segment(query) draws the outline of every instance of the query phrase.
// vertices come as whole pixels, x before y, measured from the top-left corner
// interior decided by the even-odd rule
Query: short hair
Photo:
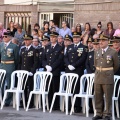
[[[22,29],[22,26],[20,24],[17,29]]]
[[[55,24],[55,20],[50,20],[51,22]]]
[[[38,42],[40,42],[38,37],[37,36],[33,36],[33,39],[37,39]]]
[[[13,37],[12,40],[15,40],[17,44],[19,43],[18,39],[15,37]]]
[[[63,36],[60,35],[57,37],[61,37],[63,40]]]

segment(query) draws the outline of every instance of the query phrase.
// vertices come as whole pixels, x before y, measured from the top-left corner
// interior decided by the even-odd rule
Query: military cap
[[[7,31],[3,33],[3,36],[11,36],[11,32],[9,31]]]
[[[88,42],[93,42],[93,38],[89,37],[87,41]]]
[[[112,40],[114,41],[112,42],[116,41],[120,41],[120,37],[116,36],[114,36]]]
[[[101,34],[99,38],[99,40],[109,40],[109,37],[105,35]]]
[[[23,36],[23,39],[26,40],[33,40],[33,36],[29,35],[28,36],[27,34]]]
[[[92,43],[95,44],[99,44],[99,38],[95,38],[95,40],[94,38]]]
[[[78,32],[72,32],[72,36],[75,37],[80,37],[82,35]]]
[[[50,37],[45,35],[44,35],[41,41],[47,40],[50,41]]]
[[[64,38],[64,40],[68,40],[73,41],[73,39],[70,35],[66,34]]]
[[[56,32],[52,31],[51,33],[50,31],[50,36],[56,36],[60,35]]]

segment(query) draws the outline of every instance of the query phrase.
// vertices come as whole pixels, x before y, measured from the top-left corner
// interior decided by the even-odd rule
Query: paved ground
[[[92,117],[92,114],[91,116],[90,114],[91,117],[87,118],[82,113],[80,114],[76,114],[69,116],[71,115],[64,115],[66,114],[60,111],[54,111],[51,113],[50,114],[47,110],[44,114],[41,109],[37,110],[33,109],[28,111],[29,112],[24,111],[24,109],[20,109],[20,111],[17,111],[11,107],[4,107],[3,110],[0,110],[0,120],[80,120],[78,119],[85,120],[91,120]]]
[[[65,113],[60,111],[54,111],[51,113],[50,114],[47,110],[44,114],[41,109],[37,110],[35,109],[29,110],[27,113],[24,109],[20,109],[20,111],[16,111],[16,109],[14,109],[11,107],[4,107],[3,110],[0,110],[0,120],[91,120],[93,115],[93,113],[92,115],[91,113],[89,118],[86,118],[84,114],[80,113],[80,114],[69,115],[65,115]],[[120,119],[115,119],[118,120]]]

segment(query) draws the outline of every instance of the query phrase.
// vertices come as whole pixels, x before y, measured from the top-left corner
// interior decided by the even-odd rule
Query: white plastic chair
[[[48,94],[52,78],[53,74],[52,76],[52,73],[48,72],[41,72],[39,71],[35,73],[34,76],[34,88],[32,92],[31,90],[29,97],[26,110],[27,112],[28,110],[32,95],[35,94],[36,96],[36,104],[37,106],[39,102],[39,107],[41,102],[40,103],[41,98],[40,100],[40,95],[42,95],[42,100],[43,108],[43,112],[45,112],[45,99],[46,97],[47,106],[47,110],[49,110],[48,98]],[[37,83],[39,83],[39,87],[40,86],[38,89],[37,85],[38,87]],[[40,81],[38,82],[38,77]],[[47,86],[48,84],[48,88]]]
[[[6,71],[2,69],[0,69],[0,103],[2,103],[2,87],[3,83],[6,73]]]
[[[69,99],[68,101],[70,95],[71,99],[71,103],[72,101],[73,95],[75,88],[78,78],[78,75],[73,73],[64,73],[66,74],[62,74],[60,77],[60,85],[59,92],[55,92],[53,98],[50,110],[50,114],[51,113],[55,99],[57,95],[59,96],[63,96],[62,103],[62,111],[64,108],[64,102],[63,104],[65,98],[66,111],[66,115],[68,115],[68,103]],[[65,88],[65,80],[66,82],[66,91]],[[73,91],[72,89],[73,86]]]
[[[11,85],[10,89],[5,90],[5,95],[4,93],[3,101],[1,107],[2,110],[5,103],[5,100],[7,96],[7,94],[8,92],[13,93],[13,108],[15,108],[15,102],[16,104],[16,109],[18,112],[19,108],[20,98],[20,94],[22,94],[24,108],[25,110],[25,102],[24,91],[26,84],[29,74],[29,72],[24,70],[17,70],[13,72],[12,71],[11,78]],[[17,87],[15,87],[15,76],[16,74],[18,78]]]
[[[119,114],[119,110],[118,106],[120,103],[118,105],[118,100],[120,93],[120,76],[114,75],[114,88],[112,100],[112,119],[115,120],[114,106],[115,106],[117,115],[117,119],[118,118],[120,117]],[[118,83],[119,81],[119,88],[118,86],[117,96],[116,94],[116,90],[117,90],[116,86]]]
[[[85,113],[85,109],[84,108],[86,108],[86,117],[89,117],[89,111],[88,113],[89,109],[89,98],[92,98],[93,108],[95,113],[94,99],[94,96],[92,92],[93,90],[94,82],[94,78],[95,74],[85,74],[81,76],[80,81],[80,93],[79,94],[75,94],[73,99],[70,115],[71,115],[73,111],[74,113],[74,107],[75,101],[77,97],[80,97],[86,99],[84,101],[83,113]],[[87,83],[86,89],[86,92],[84,92],[85,88],[85,79]]]

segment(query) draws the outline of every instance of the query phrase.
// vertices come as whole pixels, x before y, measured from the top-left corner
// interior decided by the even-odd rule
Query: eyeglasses
[[[9,36],[3,36],[3,38],[7,38]]]

